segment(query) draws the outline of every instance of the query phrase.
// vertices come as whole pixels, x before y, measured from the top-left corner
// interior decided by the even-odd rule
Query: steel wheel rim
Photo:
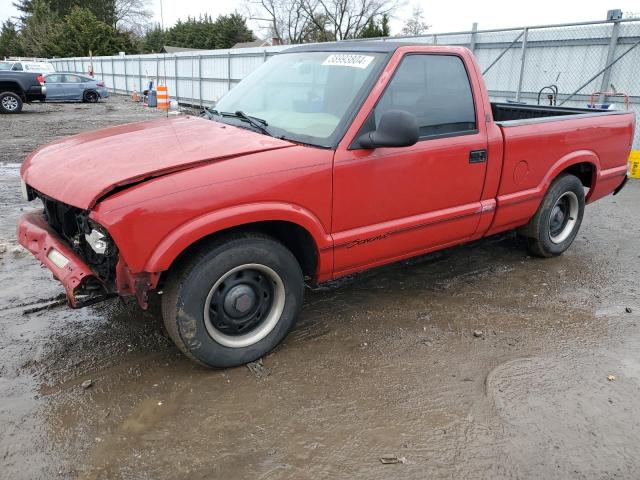
[[[270,334],[278,323],[284,309],[285,299],[285,290],[283,281],[277,273],[268,266],[260,264],[244,264],[230,270],[214,283],[206,298],[204,306],[204,321],[206,329],[213,340],[224,346],[232,348],[241,348],[256,344]],[[256,296],[253,302],[244,299],[244,296],[252,297],[248,290],[253,290],[254,294],[264,294],[266,290],[272,293],[268,304]],[[235,301],[247,304],[246,312],[240,312],[229,305]],[[232,334],[230,333],[237,325],[247,321],[247,333],[242,333],[242,329]],[[244,274],[261,276],[263,280],[259,281],[246,279],[242,281]],[[259,308],[268,306],[265,311],[260,312],[259,321],[252,326],[251,321],[254,320]],[[258,287],[262,284],[263,288]]]
[[[18,107],[18,103],[17,99],[11,96],[7,96],[2,99],[2,106],[7,110],[8,110],[12,111],[17,109]]]
[[[559,244],[565,241],[572,233],[576,225],[579,211],[579,202],[576,194],[572,191],[567,191],[558,198],[551,210],[549,217],[548,224],[549,238],[554,244]]]
[[[94,92],[88,92],[86,96],[87,97],[87,101],[91,103],[95,103],[97,100],[97,94]]]

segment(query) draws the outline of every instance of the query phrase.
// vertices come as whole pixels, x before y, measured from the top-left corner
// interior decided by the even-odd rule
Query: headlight
[[[109,241],[105,234],[96,229],[92,229],[89,234],[85,234],[85,238],[87,242],[94,252],[98,254],[103,255],[107,252],[109,245]]]
[[[27,185],[24,180],[21,179],[21,190],[22,196],[25,201],[29,201],[30,200],[28,190]]]

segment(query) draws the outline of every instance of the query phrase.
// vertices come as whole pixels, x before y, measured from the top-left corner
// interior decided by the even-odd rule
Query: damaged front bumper
[[[145,273],[133,275],[121,258],[117,266],[117,276],[115,285],[106,285],[77,253],[70,248],[47,222],[42,210],[24,214],[18,222],[17,231],[18,242],[29,251],[45,266],[51,271],[54,277],[64,286],[70,306],[74,308],[80,308],[120,295],[135,295],[139,304],[143,308],[147,308],[148,291],[156,287],[160,275]]]
[[[50,270],[55,278],[64,286],[70,306],[74,308],[80,308],[117,295],[114,293],[110,293],[90,268],[58,236],[56,232],[49,226],[45,219],[42,210],[23,215],[18,222],[17,233],[18,242],[29,251],[45,266]]]

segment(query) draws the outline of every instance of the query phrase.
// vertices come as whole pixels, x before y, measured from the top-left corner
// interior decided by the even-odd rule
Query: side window
[[[76,75],[65,75],[65,80],[63,80],[67,83],[82,83],[82,81],[80,77]]]
[[[475,108],[468,75],[461,59],[457,56],[443,55],[413,54],[404,58],[374,110],[374,120],[377,127],[381,115],[388,110],[405,110],[416,116],[421,138],[437,135],[461,133],[476,130]]]
[[[20,63],[15,63],[12,68],[13,71],[22,71],[23,69],[22,64]]]
[[[54,75],[49,75],[44,78],[46,78],[46,82],[51,83],[61,83],[61,75],[56,75],[58,74]]]

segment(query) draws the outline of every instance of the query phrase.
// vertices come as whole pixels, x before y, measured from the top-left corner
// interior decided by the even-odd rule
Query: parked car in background
[[[46,97],[46,93],[45,80],[42,74],[30,72],[6,71],[0,71],[0,113],[19,113],[23,107],[23,103],[29,103],[33,101],[44,101]]]
[[[44,73],[54,72],[56,70],[50,62],[21,60],[7,59],[9,60],[0,61],[0,71],[22,71]]]
[[[93,103],[97,102],[101,99],[108,97],[108,91],[103,81],[84,75],[74,73],[62,72],[58,72],[45,75],[45,79],[47,84],[47,100],[52,101],[81,101],[89,103]]]

